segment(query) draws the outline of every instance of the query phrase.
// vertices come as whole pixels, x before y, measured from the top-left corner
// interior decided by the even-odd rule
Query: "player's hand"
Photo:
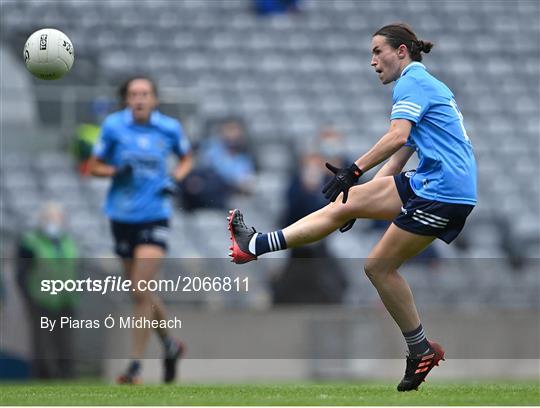
[[[334,175],[333,179],[328,182],[324,187],[322,191],[326,198],[333,202],[336,200],[340,193],[343,193],[343,197],[342,204],[347,202],[349,189],[356,183],[362,174],[362,172],[354,163],[348,168],[338,168],[327,162],[326,166]]]
[[[179,189],[178,184],[171,180],[169,180],[166,184],[161,191],[161,195],[168,197],[174,197],[178,195],[179,191]]]

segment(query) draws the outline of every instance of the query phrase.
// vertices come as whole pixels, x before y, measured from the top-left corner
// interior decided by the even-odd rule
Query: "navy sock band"
[[[419,355],[425,353],[430,347],[429,343],[425,335],[424,330],[421,324],[418,328],[410,332],[403,333],[408,346],[409,352],[412,355]]]
[[[282,230],[272,232],[263,234],[259,234],[256,239],[255,247],[256,255],[258,256],[265,253],[283,250],[287,248],[284,236]]]
[[[138,375],[139,371],[140,371],[141,365],[140,360],[132,360],[128,368],[128,373],[131,375]]]

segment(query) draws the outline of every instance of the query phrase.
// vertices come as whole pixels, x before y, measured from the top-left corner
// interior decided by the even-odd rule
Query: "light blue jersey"
[[[119,176],[113,177],[105,205],[105,211],[109,218],[115,221],[127,223],[139,223],[155,221],[169,218],[171,214],[171,201],[164,196],[163,189],[170,181],[167,171],[167,158],[172,152],[180,158],[189,153],[191,149],[189,141],[183,133],[181,125],[178,121],[157,111],[153,112],[147,125],[134,122],[131,110],[127,109],[110,115],[103,122],[100,138],[94,149],[94,155],[101,160],[118,168],[129,163],[134,170],[130,176]]]
[[[391,119],[407,119],[413,123],[407,145],[416,149],[420,161],[415,175],[410,180],[411,186],[418,197],[442,202],[474,205],[477,200],[477,170],[471,143],[464,127],[463,118],[455,101],[454,96],[447,86],[427,72],[425,66],[418,62],[412,62],[404,69],[393,90],[393,103]]]

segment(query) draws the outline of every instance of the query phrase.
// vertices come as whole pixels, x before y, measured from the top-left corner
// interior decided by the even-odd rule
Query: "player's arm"
[[[325,185],[322,191],[326,198],[333,202],[338,197],[340,193],[343,193],[342,203],[346,203],[348,196],[348,191],[358,180],[365,172],[387,159],[403,147],[406,143],[408,139],[412,125],[409,120],[403,119],[397,119],[391,121],[390,129],[370,150],[356,161],[349,168],[337,168],[326,162],[326,167],[334,174],[334,178]]]
[[[179,160],[173,172],[173,177],[176,182],[181,182],[189,173],[192,169],[194,164],[193,154],[190,152],[179,159]]]
[[[387,133],[365,154],[358,159],[355,163],[358,168],[364,173],[384,161],[404,147],[408,139],[413,124],[408,119],[396,119],[391,121],[390,127]],[[406,153],[401,153],[390,166],[400,165],[405,158]],[[408,154],[411,149],[404,149],[408,156],[400,169],[404,166],[412,153]]]
[[[113,177],[123,171],[128,172],[132,170],[129,164],[123,165],[124,169],[118,168],[108,163],[116,144],[115,132],[113,131],[113,127],[111,123],[110,117],[106,118],[101,127],[100,136],[97,143],[93,147],[93,151],[88,163],[88,166],[90,174],[96,177]]]
[[[374,177],[375,178],[387,176],[392,176],[401,172],[403,168],[415,151],[411,146],[404,145],[390,157],[390,158],[381,168]]]
[[[117,168],[114,166],[108,164],[98,158],[97,156],[93,155],[89,160],[88,165],[90,174],[96,177],[114,177],[117,173]]]
[[[194,163],[193,153],[190,141],[184,133],[182,125],[177,121],[175,121],[173,131],[171,135],[173,139],[173,152],[178,158],[177,165],[173,171],[172,176],[175,182],[181,182],[189,173],[192,170]]]

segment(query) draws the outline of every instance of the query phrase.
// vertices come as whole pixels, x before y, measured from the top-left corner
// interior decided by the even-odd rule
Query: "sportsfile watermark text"
[[[103,279],[70,279],[66,280],[44,279],[41,281],[40,290],[51,295],[56,295],[63,292],[96,292],[104,295],[108,293],[121,292],[149,291],[150,292],[249,292],[249,277],[242,278],[220,277],[179,276],[175,279],[140,280],[135,282],[120,276],[114,276],[110,275]]]

